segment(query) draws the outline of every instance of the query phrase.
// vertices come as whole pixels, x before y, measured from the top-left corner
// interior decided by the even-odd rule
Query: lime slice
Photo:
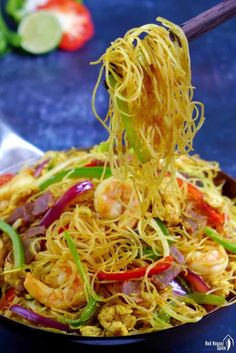
[[[62,34],[62,28],[60,23],[56,16],[51,13],[47,11],[40,11],[30,14],[23,19],[20,24],[18,29],[18,33],[21,37],[21,47],[26,51],[33,54],[43,54],[48,52],[56,48],[61,40]]]

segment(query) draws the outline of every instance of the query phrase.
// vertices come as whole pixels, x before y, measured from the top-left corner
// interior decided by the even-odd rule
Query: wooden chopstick
[[[236,0],[225,0],[208,10],[204,12],[184,23],[181,26],[188,40],[191,41],[199,37],[203,34],[232,18],[236,15]]]

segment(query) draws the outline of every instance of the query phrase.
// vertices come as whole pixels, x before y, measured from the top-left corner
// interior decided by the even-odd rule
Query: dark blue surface
[[[18,54],[11,54],[0,60],[0,117],[5,119],[19,134],[43,150],[52,149],[64,149],[72,146],[83,147],[89,146],[106,138],[106,134],[93,116],[91,109],[91,95],[98,72],[98,67],[90,66],[89,62],[97,59],[104,51],[111,41],[125,33],[129,28],[154,21],[157,16],[165,17],[177,23],[181,23],[218,2],[213,1],[155,0],[90,0],[86,2],[92,12],[96,28],[96,34],[93,40],[78,52],[74,53],[57,52],[41,57],[22,56]],[[219,161],[223,170],[236,177],[236,163],[235,159],[236,145],[236,111],[235,107],[236,97],[236,43],[235,39],[236,27],[236,21],[231,21],[190,44],[192,62],[193,84],[197,87],[195,98],[204,102],[206,109],[206,122],[195,140],[195,151],[204,158]],[[203,345],[205,340],[222,340],[227,334],[231,334],[236,339],[236,306],[212,322],[208,328],[193,335],[186,330],[186,339],[168,352],[183,352],[187,353],[216,352],[216,348],[207,348]],[[2,330],[2,335],[0,339],[0,352],[16,352],[16,346],[21,341],[14,340],[10,334]],[[105,112],[107,105],[107,97],[105,89],[99,91],[98,107],[102,116]],[[159,343],[151,341],[149,345],[141,345],[134,348],[137,352],[143,351],[156,352]],[[38,346],[43,352],[43,343],[47,348],[48,342],[41,342]],[[236,347],[228,352],[236,352]],[[76,351],[71,347],[70,352]]]

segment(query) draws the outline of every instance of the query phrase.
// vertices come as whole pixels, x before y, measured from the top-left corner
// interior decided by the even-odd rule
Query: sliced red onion
[[[59,218],[64,211],[66,207],[70,205],[76,198],[85,192],[88,191],[93,188],[93,184],[89,181],[83,181],[85,182],[78,183],[69,188],[59,199],[47,212],[44,216],[39,224],[39,226],[43,226],[47,228],[56,220]]]
[[[183,276],[191,286],[192,290],[201,293],[205,293],[207,292],[211,289],[207,284],[201,277],[190,270],[188,268],[187,273],[188,274],[184,273],[182,274]]]
[[[69,326],[65,324],[60,323],[52,319],[48,318],[47,318],[36,313],[29,309],[23,307],[19,305],[13,305],[10,309],[10,311],[36,324],[41,325],[41,326],[55,329],[67,332],[69,331]]]
[[[183,296],[187,294],[187,293],[183,287],[175,280],[174,280],[170,282],[170,284],[173,289],[173,291],[175,294]]]
[[[36,167],[36,168],[34,172],[34,177],[37,178],[40,176],[44,167],[49,161],[51,159],[47,159],[43,161]]]

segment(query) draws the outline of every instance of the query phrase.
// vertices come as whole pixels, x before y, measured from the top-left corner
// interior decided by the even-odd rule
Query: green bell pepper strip
[[[157,259],[162,256],[158,253],[159,254],[153,252],[152,248],[144,248],[143,251],[143,255],[149,259],[153,260],[157,260]]]
[[[150,160],[150,155],[149,151],[148,151],[140,140],[135,132],[134,124],[129,114],[129,110],[127,102],[124,101],[117,97],[116,102],[119,109],[120,115],[123,122],[127,137],[128,140],[130,145],[134,150],[139,159],[142,163],[145,163]],[[110,71],[109,78],[109,82],[111,87],[114,88],[117,82],[113,74]]]
[[[207,304],[219,306],[224,305],[226,302],[225,298],[222,296],[210,294],[198,293],[194,292],[194,293],[188,295],[188,297],[192,299],[198,304]]]
[[[210,227],[205,227],[204,232],[204,233],[217,243],[222,245],[224,248],[232,253],[236,253],[236,242],[233,242],[226,239],[220,236],[215,230]]]
[[[86,306],[85,306],[81,315],[79,319],[73,319],[61,318],[61,321],[70,325],[70,328],[75,329],[77,329],[86,323],[94,314],[97,308],[97,300],[92,297],[91,297],[88,302]]]
[[[157,223],[162,232],[165,236],[168,236],[169,234],[169,232],[165,225],[160,219],[161,218],[155,218],[155,220]],[[173,241],[169,240],[167,240],[169,245],[170,245],[174,242]]]
[[[159,311],[157,316],[160,320],[165,322],[166,323],[170,323],[170,317],[171,319],[170,315],[165,312],[161,309],[159,310],[161,311]]]
[[[94,314],[96,310],[97,306],[97,299],[93,297],[92,290],[90,284],[88,280],[78,253],[76,246],[69,233],[69,232],[65,231],[64,234],[67,244],[75,263],[77,267],[78,272],[80,275],[84,283],[85,287],[85,289],[89,297],[89,299],[79,319],[63,319],[62,318],[63,322],[70,324],[71,328],[76,329],[78,328],[89,320]]]
[[[164,224],[159,218],[155,218],[155,220],[157,223],[163,234],[167,236],[168,234],[169,236],[169,234],[168,230]]]
[[[14,259],[14,265],[15,269],[19,269],[23,268],[25,263],[24,254],[24,250],[22,242],[20,237],[13,227],[12,227],[2,220],[0,220],[0,230],[5,233],[9,236],[12,242],[13,251]]]
[[[183,279],[185,278],[182,278],[179,274],[176,278],[176,279],[179,284],[183,289],[185,291],[188,293],[191,293],[192,291],[192,290],[188,283],[186,283],[188,282]]]
[[[49,186],[56,183],[61,181],[65,177],[69,179],[77,178],[81,177],[90,178],[97,178],[99,179],[104,173],[104,178],[107,178],[111,176],[111,171],[109,167],[106,167],[104,172],[104,167],[98,166],[94,166],[96,167],[81,167],[62,171],[52,176],[39,185],[40,190],[44,190]]]
[[[75,244],[70,235],[69,232],[65,231],[64,234],[67,244],[75,263],[78,271],[83,281],[88,295],[91,296],[91,294],[90,285],[85,272],[84,269],[84,268],[80,259],[80,257]]]

